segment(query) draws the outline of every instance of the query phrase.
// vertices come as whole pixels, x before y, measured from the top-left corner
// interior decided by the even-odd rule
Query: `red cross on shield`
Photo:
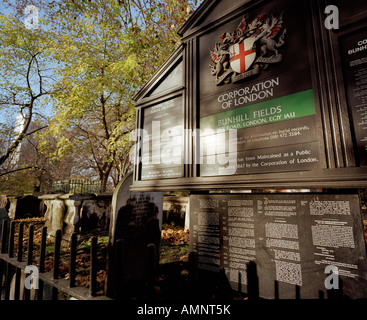
[[[240,43],[237,43],[229,47],[229,50],[231,54],[232,58],[230,59],[230,63],[231,67],[235,72],[239,73],[243,73],[248,70],[254,61],[256,57],[256,45],[254,47],[255,37],[249,37],[244,40]]]

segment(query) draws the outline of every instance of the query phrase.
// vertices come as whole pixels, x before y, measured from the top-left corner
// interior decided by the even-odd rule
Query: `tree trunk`
[[[106,174],[103,174],[103,176],[101,176],[101,191],[102,193],[106,192],[107,187],[108,177],[110,175]]]
[[[18,134],[18,136],[12,144],[0,158],[0,166],[5,162],[18,147],[26,135],[26,133],[31,122],[32,116],[33,101],[32,104],[28,107],[29,111],[29,114],[25,121],[22,131]]]
[[[110,174],[110,172],[112,168],[112,163],[105,163],[105,164],[102,169],[99,169],[99,176],[101,183],[101,192],[106,192],[108,179]]]

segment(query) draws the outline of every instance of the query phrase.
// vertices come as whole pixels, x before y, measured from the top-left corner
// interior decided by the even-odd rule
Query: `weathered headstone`
[[[111,208],[111,195],[101,196],[100,195],[90,199],[84,200],[82,204],[81,211],[81,232],[83,233],[87,232],[102,231],[108,231],[109,223]]]
[[[8,199],[6,195],[0,195],[0,208],[6,210],[7,210],[10,204]]]
[[[8,217],[7,207],[9,202],[6,196],[4,195],[0,195],[0,220],[5,219],[3,218]]]
[[[64,241],[71,241],[71,236],[74,232],[78,232],[81,218],[80,220],[80,207],[83,201],[79,200],[72,199],[66,198],[64,202],[66,206],[66,212],[64,218],[64,224],[63,235],[62,237]]]
[[[43,201],[47,208],[45,215],[46,223],[49,237],[54,237],[56,230],[61,229],[62,231],[62,245],[68,246],[71,239],[71,235],[75,232],[82,235],[84,234],[108,232],[109,228],[109,222],[111,210],[111,194],[97,194],[87,193],[85,194],[55,194],[43,195],[38,198]]]
[[[186,221],[188,213],[189,201],[189,197],[181,196],[164,196],[163,209],[163,223],[169,223],[167,224],[173,223],[177,225],[186,225]]]
[[[130,187],[133,180],[131,173],[126,179],[120,182],[114,193],[112,201],[112,206],[113,210],[110,222],[110,233],[109,252],[107,268],[106,294],[111,297],[124,297],[137,295],[144,291],[144,287],[147,281],[148,267],[148,252],[147,245],[154,242],[156,249],[156,268],[159,260],[159,252],[161,233],[163,198],[163,192],[130,192]],[[118,244],[120,239],[123,239],[122,249]]]
[[[41,205],[40,207],[41,202],[38,198],[38,197],[30,195],[25,196],[10,198],[9,218],[14,219],[21,219],[33,217],[40,217],[41,215]]]
[[[8,211],[7,213],[7,208],[9,204],[9,202],[6,196],[4,195],[0,195],[0,237],[2,233],[2,226],[3,220],[9,220]]]
[[[47,227],[47,231],[48,237],[55,238],[56,230],[63,230],[63,224],[65,213],[65,205],[64,200],[58,199],[58,195],[44,195],[38,198],[43,200],[45,205],[47,209],[44,216],[46,221],[45,226]]]

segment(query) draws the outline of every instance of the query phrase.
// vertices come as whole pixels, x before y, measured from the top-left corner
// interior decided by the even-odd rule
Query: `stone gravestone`
[[[7,213],[7,208],[9,204],[9,202],[6,196],[4,195],[0,195],[0,236],[1,238],[2,230],[2,226],[3,220],[9,220],[8,211]]]
[[[8,215],[7,209],[9,202],[9,201],[5,195],[0,195],[0,220],[4,219],[5,218],[9,218]]]
[[[71,239],[71,235],[75,232],[82,235],[91,234],[102,234],[108,232],[111,202],[112,195],[108,194],[100,194],[87,193],[83,194],[67,194],[59,196],[58,198],[63,200],[66,208],[63,220],[63,239],[67,244]]]
[[[62,246],[69,246],[72,233],[75,232],[83,236],[90,234],[103,234],[108,232],[109,228],[109,223],[111,208],[111,194],[97,194],[88,193],[84,194],[53,194],[43,195],[39,197],[47,208],[45,215],[48,237],[54,238],[57,229],[62,230]]]
[[[43,200],[44,204],[47,208],[44,216],[46,221],[45,226],[47,227],[47,231],[48,237],[54,239],[57,229],[63,230],[63,224],[65,212],[65,204],[63,200],[57,199],[57,195],[44,195],[38,198]]]
[[[35,217],[40,217],[41,215],[41,201],[38,197],[31,195],[27,195],[25,196],[24,196],[12,198],[10,200],[9,217],[12,219],[21,219]]]
[[[108,232],[109,223],[111,208],[111,195],[108,194],[104,195],[100,195],[96,196],[92,199],[88,199],[83,201],[81,209],[81,233],[100,231],[98,232],[106,231]]]
[[[162,222],[163,200],[163,192],[130,192],[130,187],[133,181],[133,175],[129,174],[125,179],[118,184],[113,195],[112,202],[112,213],[110,221],[110,229],[109,252],[107,266],[106,295],[115,298],[139,296],[143,292],[147,281],[148,267],[148,244],[154,243],[156,247],[156,268],[158,267],[159,257]],[[117,244],[119,239],[123,239],[122,250],[118,244]]]

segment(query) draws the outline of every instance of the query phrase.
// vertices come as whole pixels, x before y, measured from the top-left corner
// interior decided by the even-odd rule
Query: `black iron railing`
[[[0,259],[0,299],[7,300],[27,300],[31,299],[44,300],[57,300],[60,296],[72,297],[79,300],[102,300],[111,299],[103,295],[97,295],[97,261],[98,245],[96,236],[92,237],[89,256],[90,261],[89,274],[89,287],[84,287],[76,286],[77,264],[77,234],[72,235],[68,254],[69,258],[69,279],[64,279],[60,277],[60,259],[62,258],[61,245],[61,230],[57,230],[54,242],[53,263],[52,271],[46,271],[45,265],[46,261],[46,250],[47,228],[42,227],[41,239],[37,259],[35,259],[34,240],[34,228],[32,224],[28,228],[27,250],[23,253],[24,222],[19,222],[4,220],[2,225]],[[18,233],[17,244],[17,254],[15,254],[15,236],[16,224]],[[27,289],[27,280],[31,275],[32,281],[37,281],[37,286],[29,280]],[[23,257],[26,252],[26,258]]]
[[[52,187],[52,192],[59,192],[61,191],[67,193],[100,193],[102,189],[101,181],[94,181],[79,179],[70,179],[72,180],[57,181],[53,182]]]

